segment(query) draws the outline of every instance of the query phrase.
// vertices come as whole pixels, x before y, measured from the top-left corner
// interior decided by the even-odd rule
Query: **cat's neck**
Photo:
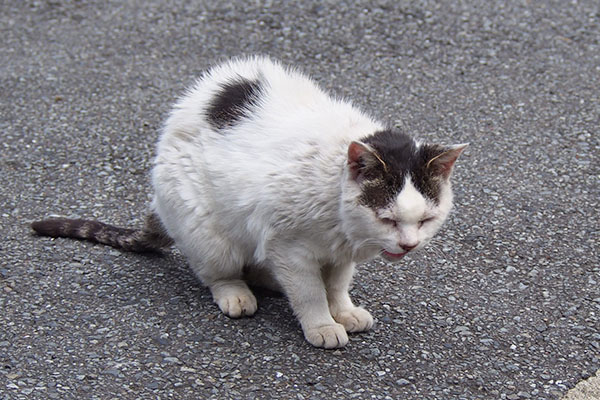
[[[353,221],[348,220],[346,209],[359,206],[355,203],[355,196],[348,197],[347,184],[351,179],[347,166],[346,143],[344,143],[342,152],[336,155],[332,162],[335,167],[330,168],[331,178],[331,187],[336,189],[329,191],[324,189],[323,193],[330,196],[319,199],[326,205],[327,212],[320,213],[315,217],[328,216],[321,221],[325,226],[326,241],[329,245],[328,254],[331,258],[326,261],[335,265],[345,265],[352,262],[357,263],[366,261],[375,257],[380,249],[360,240],[356,240],[356,235],[352,232],[357,229],[361,230],[361,226],[353,226]]]

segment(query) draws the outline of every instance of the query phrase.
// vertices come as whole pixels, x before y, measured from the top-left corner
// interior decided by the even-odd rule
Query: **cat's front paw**
[[[338,324],[332,324],[330,325],[325,325],[314,328],[309,328],[304,331],[305,337],[308,342],[314,346],[328,349],[344,347],[348,342],[348,337],[346,331],[342,325]]]
[[[216,301],[218,306],[224,314],[232,318],[237,318],[254,315],[257,309],[257,302],[255,297],[250,291],[235,294],[231,294],[219,297]]]
[[[333,316],[338,323],[342,324],[347,332],[361,332],[366,331],[372,328],[374,323],[373,319],[370,313],[364,309],[360,307],[356,307],[349,310],[344,310]]]

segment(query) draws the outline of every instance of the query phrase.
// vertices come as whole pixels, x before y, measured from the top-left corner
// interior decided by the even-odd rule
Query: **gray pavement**
[[[600,374],[597,373],[596,375],[589,378],[580,382],[573,388],[563,397],[563,400],[596,400],[600,399]]]
[[[599,156],[600,118],[600,4],[596,1],[440,2],[436,1],[310,2],[223,2],[4,0],[0,2],[0,130],[2,151],[0,157],[1,250],[0,265],[0,399],[190,399],[194,398],[277,399],[557,399],[600,368]],[[375,262],[360,266],[352,295],[375,315],[377,327],[368,334],[352,335],[347,348],[330,352],[309,347],[283,298],[261,292],[256,317],[233,321],[221,314],[175,250],[162,257],[140,256],[86,243],[33,237],[27,223],[53,213],[95,218],[121,225],[140,225],[150,196],[148,173],[158,130],[174,99],[208,66],[227,57],[251,53],[269,54],[312,74],[327,90],[348,97],[378,117],[431,141],[472,143],[455,171],[456,208],[436,245],[396,266]]]

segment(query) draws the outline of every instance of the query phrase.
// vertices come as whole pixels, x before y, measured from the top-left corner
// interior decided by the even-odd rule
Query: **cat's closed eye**
[[[395,220],[390,218],[380,218],[381,222],[382,222],[387,225],[393,226],[397,226],[399,222]],[[425,224],[435,219],[435,217],[427,217],[429,218],[424,218],[420,220],[417,224],[420,229],[424,224]]]
[[[418,227],[420,228],[426,223],[434,220],[436,218],[432,217],[428,217],[423,219],[418,222]]]
[[[389,218],[380,218],[380,219],[383,223],[388,225],[395,226],[397,225],[397,221]]]

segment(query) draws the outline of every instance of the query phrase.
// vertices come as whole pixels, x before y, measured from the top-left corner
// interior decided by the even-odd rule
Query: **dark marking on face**
[[[378,179],[371,181],[365,181],[362,186],[362,193],[360,197],[360,202],[365,205],[366,205],[375,210],[383,208],[389,204],[394,199],[395,195],[401,191],[403,184],[404,183],[396,184],[390,182],[386,179]]]
[[[221,90],[217,93],[208,106],[207,115],[209,120],[215,128],[221,129],[235,125],[239,120],[248,115],[249,109],[257,104],[261,90],[261,86],[259,80],[250,80],[240,77],[238,79],[227,82],[221,85]]]
[[[431,199],[435,204],[439,204],[439,199],[441,188],[445,181],[444,176],[435,169],[428,165],[429,161],[443,153],[445,149],[443,146],[426,144],[420,147],[416,156],[417,159],[411,172],[412,181],[417,190],[427,198]]]
[[[445,179],[433,168],[428,167],[427,163],[436,156],[444,152],[444,147],[435,145],[426,145],[418,146],[411,137],[396,129],[388,129],[374,133],[360,141],[372,147],[382,162],[376,163],[368,163],[369,167],[365,167],[361,172],[361,184],[362,194],[359,199],[361,203],[373,209],[380,209],[388,206],[402,190],[407,176],[410,176],[412,182],[416,189],[425,197],[438,204],[441,187]]]

